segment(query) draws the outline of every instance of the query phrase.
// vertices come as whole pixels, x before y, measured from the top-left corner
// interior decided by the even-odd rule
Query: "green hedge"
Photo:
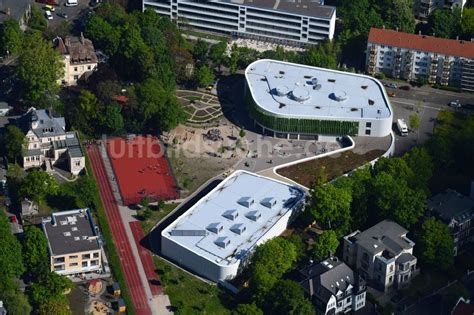
[[[126,305],[127,310],[127,314],[131,315],[135,314],[135,309],[128,290],[121,265],[119,256],[118,256],[114,241],[108,223],[103,204],[97,189],[94,203],[95,209],[95,213],[99,222],[101,232],[105,240],[105,245],[107,252],[108,261],[114,278],[120,285],[122,296]],[[92,176],[95,180],[88,157],[86,154],[86,165],[88,176]]]
[[[279,132],[316,134],[339,135],[357,135],[359,128],[359,122],[347,121],[324,120],[289,118],[284,118],[275,116],[259,107],[254,101],[249,90],[247,90],[246,101],[249,110],[250,116],[254,119],[261,125],[272,130]]]

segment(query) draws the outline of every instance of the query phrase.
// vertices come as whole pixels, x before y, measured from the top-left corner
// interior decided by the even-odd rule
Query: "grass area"
[[[156,267],[166,294],[170,296],[171,305],[181,314],[215,314],[221,315],[230,314],[230,310],[225,304],[233,299],[231,295],[222,289],[204,282],[176,267],[170,264],[158,257],[153,257],[155,266]]]
[[[185,98],[191,102],[197,101],[201,100],[202,97],[198,96],[186,96]]]
[[[107,219],[102,201],[100,197],[98,189],[97,189],[94,196],[95,214],[99,223],[100,229],[101,232],[105,241],[105,248],[107,252],[108,261],[114,278],[120,285],[122,296],[125,302],[127,310],[127,314],[131,315],[135,314],[135,309],[130,296],[125,280],[121,264]],[[93,176],[92,168],[88,157],[86,154],[86,166],[89,176]]]
[[[145,235],[149,233],[154,226],[173,210],[175,209],[178,204],[176,203],[173,203],[169,204],[165,204],[162,209],[161,209],[157,211],[152,211],[152,217],[146,220],[140,221],[140,224]]]
[[[319,175],[323,169],[329,181],[330,180],[344,174],[367,163],[372,160],[382,155],[385,151],[381,150],[373,150],[363,154],[357,154],[351,151],[347,151],[336,155],[312,160],[294,165],[278,170],[277,173],[301,184],[307,187],[311,187],[314,181]]]

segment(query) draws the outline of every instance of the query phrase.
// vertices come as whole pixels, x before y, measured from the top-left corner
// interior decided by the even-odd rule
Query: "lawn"
[[[231,301],[233,297],[228,293],[217,286],[208,284],[197,278],[170,264],[158,257],[154,257],[154,263],[156,267],[166,294],[170,297],[171,304],[179,314],[217,314],[221,315],[230,314],[230,309],[223,304]]]
[[[157,211],[152,211],[152,216],[148,220],[144,220],[140,221],[141,226],[143,231],[145,235],[149,233],[154,226],[173,210],[175,209],[178,204],[176,203],[171,203],[169,204],[165,204],[162,209],[161,209]],[[150,206],[151,209],[153,209],[153,206]]]
[[[278,170],[277,173],[307,187],[311,187],[314,181],[319,175],[323,169],[329,181],[330,180],[344,174],[363,165],[376,158],[382,155],[385,151],[381,150],[373,150],[363,154],[357,154],[351,151],[347,151],[334,156],[330,156],[312,160],[287,167]]]

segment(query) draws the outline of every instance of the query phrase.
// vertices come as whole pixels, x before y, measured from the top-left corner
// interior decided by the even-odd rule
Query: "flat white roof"
[[[262,59],[254,62],[248,66],[245,73],[248,86],[255,101],[261,108],[280,117],[297,118],[344,120],[371,119],[382,119],[391,117],[392,113],[387,96],[382,84],[374,78],[369,76],[284,62],[266,59]]]
[[[244,171],[236,171],[224,180],[215,188],[166,228],[162,232],[162,236],[167,238],[195,253],[215,263],[223,266],[233,264],[246,255],[267,232],[289,211],[304,200],[304,192],[300,189],[282,182]]]

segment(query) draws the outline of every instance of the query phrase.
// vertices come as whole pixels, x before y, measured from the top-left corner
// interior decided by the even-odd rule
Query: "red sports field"
[[[143,197],[148,196],[152,201],[176,199],[179,197],[175,180],[168,162],[157,137],[146,136],[138,136],[131,138],[115,138],[107,140],[107,152],[113,168],[123,201],[125,205],[134,204],[139,203]]]

